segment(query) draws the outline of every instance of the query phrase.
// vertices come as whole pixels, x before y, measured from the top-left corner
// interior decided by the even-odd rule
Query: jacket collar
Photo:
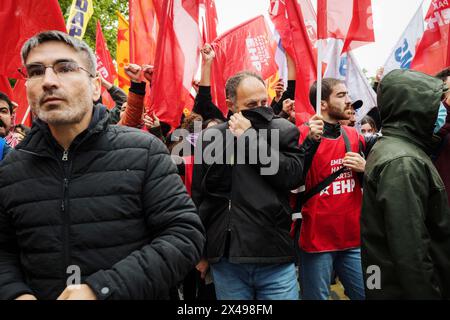
[[[53,137],[47,123],[37,119],[34,123],[30,133],[26,137],[23,142],[16,147],[17,150],[22,150],[29,153],[32,153],[43,156],[47,156],[54,157],[54,150],[62,150],[62,148]],[[82,132],[75,138],[70,147],[72,149],[80,144],[94,134],[104,131],[107,127],[108,123],[108,111],[106,107],[100,104],[94,106],[91,121],[87,129]]]

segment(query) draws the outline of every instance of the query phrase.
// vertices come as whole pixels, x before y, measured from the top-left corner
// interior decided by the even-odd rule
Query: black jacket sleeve
[[[211,87],[207,86],[200,86],[199,91],[195,99],[193,110],[196,113],[202,116],[204,122],[205,121],[211,119],[220,119],[226,122],[226,119],[220,110],[212,101],[211,91]]]
[[[17,238],[9,217],[2,207],[0,207],[0,300],[7,300],[14,299],[23,294],[33,294],[32,290],[26,283],[21,270],[20,258],[19,260],[20,251],[17,244]]]
[[[272,105],[271,105],[273,109],[275,115],[279,115],[281,112],[283,108],[283,102],[288,99],[295,100],[295,92],[296,80],[288,80],[288,85],[286,90],[283,94],[280,100],[276,103]]]
[[[297,188],[303,183],[304,155],[303,150],[299,148],[298,143],[300,133],[297,127],[286,120],[282,119],[271,120],[276,121],[280,123],[278,145],[273,143],[277,140],[277,136],[272,136],[269,143],[269,136],[273,130],[268,130],[269,134],[263,134],[263,131],[258,131],[253,128],[248,129],[243,135],[238,138],[237,146],[241,145],[239,140],[247,138],[246,145],[247,150],[246,155],[258,155],[258,159],[255,165],[261,174],[271,185],[280,190],[292,190]],[[266,152],[260,152],[267,150],[267,158],[264,159],[260,157]]]
[[[169,289],[177,285],[198,262],[204,246],[205,240],[204,229],[192,201],[188,195],[175,166],[162,142],[153,137],[148,151],[147,168],[145,179],[142,186],[142,203],[144,214],[144,220],[149,230],[149,234],[155,235],[149,244],[120,261],[108,270],[103,270],[93,274],[86,281],[97,295],[97,297],[115,299],[156,299],[168,297]],[[104,287],[110,288],[109,296],[101,295]]]
[[[115,104],[114,108],[110,110],[110,123],[115,124],[119,121],[120,117],[120,111],[122,106],[127,100],[127,96],[125,92],[121,89],[118,87],[113,85],[108,91],[108,92],[113,100],[114,100]]]

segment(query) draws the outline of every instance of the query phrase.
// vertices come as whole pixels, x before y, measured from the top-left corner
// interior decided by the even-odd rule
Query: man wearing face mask
[[[447,92],[442,102],[445,107],[445,110],[441,108],[440,119],[443,125],[437,134],[441,139],[441,141],[438,146],[433,153],[433,157],[434,163],[443,181],[447,191],[447,195],[450,203],[450,116],[448,115],[450,106],[450,92]],[[450,69],[446,68],[437,74],[435,78],[441,79],[450,89]],[[445,113],[447,113],[447,115],[445,118]]]
[[[298,147],[299,131],[293,124],[274,115],[272,108],[267,107],[268,99],[267,90],[263,80],[259,75],[248,72],[241,72],[230,78],[226,84],[227,106],[233,114],[228,121],[203,131],[197,142],[192,187],[192,196],[207,233],[207,245],[205,256],[211,266],[217,296],[218,300],[232,300],[273,299],[294,300],[298,299],[298,288],[294,260],[294,252],[289,232],[291,220],[288,198],[289,190],[298,188],[302,181],[304,152]],[[208,153],[214,149],[214,161],[208,161]],[[198,158],[198,151],[202,152],[202,158]],[[269,155],[269,159],[264,158],[265,153]]]
[[[395,70],[384,77],[378,88],[378,103],[382,121],[383,135],[374,146],[366,164],[364,179],[364,191],[361,218],[362,259],[366,288],[366,298],[374,299],[450,299],[450,211],[446,192],[442,181],[429,156],[440,139],[436,135],[443,123],[445,106],[441,102],[447,88],[441,80],[418,72],[406,70]]]

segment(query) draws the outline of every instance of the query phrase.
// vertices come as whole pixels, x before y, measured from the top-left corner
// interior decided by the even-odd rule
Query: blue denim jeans
[[[295,267],[294,263],[282,264],[239,264],[231,263],[223,257],[219,262],[211,265],[212,274],[216,292],[216,296],[218,300],[299,300],[299,291]]]
[[[365,295],[364,282],[362,272],[361,257],[361,253],[360,249],[352,249],[348,250],[322,253],[307,253],[301,250],[300,255],[299,273],[301,292],[301,299],[308,300],[327,300],[330,295],[330,287],[333,268],[344,287],[346,295],[352,300],[365,300]]]

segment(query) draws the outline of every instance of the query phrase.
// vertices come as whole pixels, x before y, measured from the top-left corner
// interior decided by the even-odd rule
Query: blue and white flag
[[[392,51],[384,66],[384,75],[395,69],[410,69],[411,63],[415,55],[417,46],[424,33],[424,22],[422,4],[421,4],[402,35]]]

